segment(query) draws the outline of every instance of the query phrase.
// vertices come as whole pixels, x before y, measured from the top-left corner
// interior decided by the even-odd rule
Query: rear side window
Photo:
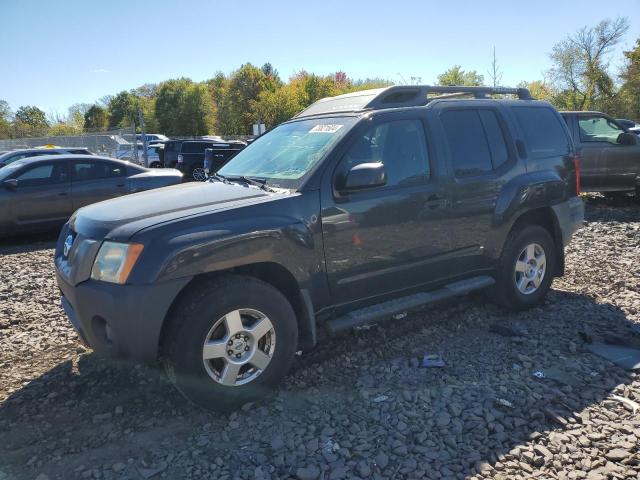
[[[445,130],[451,156],[452,164],[455,176],[459,178],[479,175],[490,173],[493,169],[492,157],[488,139],[479,111],[474,109],[466,109],[462,110],[447,110],[440,117]],[[505,152],[504,138],[495,140],[495,142],[502,141]],[[488,110],[487,114],[493,114],[495,119],[494,113]],[[498,134],[502,135],[498,124]],[[497,152],[501,149],[496,147]]]
[[[182,142],[167,142],[165,145],[165,151],[179,151],[182,144]]]
[[[530,155],[534,159],[540,159],[558,156],[564,156],[570,152],[570,141],[562,124],[553,110],[548,108],[528,107],[514,107],[513,111],[520,126],[524,133]]]
[[[25,157],[30,157],[48,155],[57,155],[60,153],[56,151],[39,151],[37,152],[32,152],[25,154]]]
[[[122,165],[109,162],[78,162],[74,164],[73,175],[73,181],[83,181],[119,177],[126,175],[126,168]]]
[[[90,155],[91,153],[91,152],[85,149],[75,149],[73,150],[69,150],[69,153],[73,154]]]
[[[207,144],[198,142],[190,142],[188,143],[184,143],[182,146],[182,153],[204,153],[205,147],[206,149]]]

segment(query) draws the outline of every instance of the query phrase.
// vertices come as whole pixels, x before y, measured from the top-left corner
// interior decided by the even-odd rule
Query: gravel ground
[[[585,338],[620,337],[640,346],[640,337],[629,328],[640,321],[640,207],[630,201],[611,204],[596,196],[588,198],[587,223],[568,248],[566,276],[556,280],[544,306],[512,315],[484,302],[481,295],[411,313],[406,319],[351,332],[329,340],[300,358],[281,391],[271,400],[248,405],[227,417],[196,410],[174,391],[158,369],[100,359],[80,346],[59,305],[52,265],[52,240],[0,243],[0,479],[139,478],[278,478],[321,479],[365,478],[494,479],[543,478],[575,479],[640,478],[640,421],[632,404],[619,398],[640,402],[640,377],[586,351]],[[444,368],[421,368],[418,363],[426,353],[440,354],[447,364]],[[536,378],[535,371],[545,372],[545,378]]]

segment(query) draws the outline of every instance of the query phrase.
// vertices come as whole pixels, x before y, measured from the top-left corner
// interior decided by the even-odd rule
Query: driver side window
[[[582,116],[578,119],[581,142],[602,142],[617,143],[618,136],[624,132],[620,127],[605,117],[599,116]]]
[[[350,169],[359,164],[380,162],[384,164],[387,175],[387,186],[397,186],[412,185],[426,182],[430,175],[428,153],[423,125],[420,120],[397,120],[373,125],[362,135],[357,138],[343,158],[339,170],[339,175],[346,176]]]

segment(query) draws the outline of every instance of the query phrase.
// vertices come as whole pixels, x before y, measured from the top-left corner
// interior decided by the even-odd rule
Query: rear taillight
[[[580,195],[580,158],[577,154],[574,157],[575,181],[576,179],[576,195]]]
[[[183,163],[183,157],[180,153],[177,157],[177,162],[179,163]]]

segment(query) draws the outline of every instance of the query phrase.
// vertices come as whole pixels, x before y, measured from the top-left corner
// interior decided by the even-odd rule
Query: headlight
[[[105,241],[101,246],[94,262],[91,273],[91,278],[95,280],[99,280],[107,282],[122,284],[126,283],[128,277],[131,271],[144,247],[142,244],[129,244]]]

